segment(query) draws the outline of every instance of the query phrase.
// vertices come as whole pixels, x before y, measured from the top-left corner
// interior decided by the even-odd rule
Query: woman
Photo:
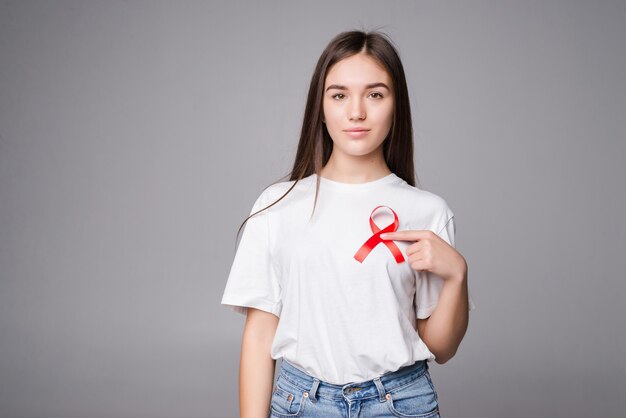
[[[455,355],[468,326],[468,311],[474,307],[468,295],[467,266],[464,257],[454,249],[454,215],[443,198],[415,187],[410,106],[403,68],[396,50],[386,36],[377,32],[350,31],[339,34],[329,43],[319,59],[310,86],[298,150],[289,180],[268,186],[255,201],[233,262],[221,303],[247,316],[242,341],[240,368],[240,409],[242,417],[323,417],[360,416],[439,417],[437,396],[428,371],[428,360],[443,364]],[[273,386],[275,359],[282,358],[278,378]]]

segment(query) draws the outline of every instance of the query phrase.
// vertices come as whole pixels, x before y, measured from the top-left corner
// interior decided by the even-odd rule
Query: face
[[[380,147],[390,130],[393,121],[394,107],[394,95],[391,78],[385,69],[372,58],[362,52],[339,61],[330,68],[325,81],[323,105],[324,119],[327,129],[333,141],[333,153],[338,152],[353,156],[364,156],[381,151]]]

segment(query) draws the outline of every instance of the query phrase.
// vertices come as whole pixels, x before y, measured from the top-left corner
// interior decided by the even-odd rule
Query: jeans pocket
[[[280,375],[279,376],[273,388],[270,409],[270,416],[275,417],[281,417],[285,418],[290,417],[297,417],[303,414],[305,399],[306,401],[305,391],[292,384],[291,384]]]
[[[407,384],[401,387],[393,389],[387,393],[387,404],[391,413],[396,417],[407,418],[434,418],[439,417],[439,409],[437,395],[429,375],[428,370],[424,374]]]

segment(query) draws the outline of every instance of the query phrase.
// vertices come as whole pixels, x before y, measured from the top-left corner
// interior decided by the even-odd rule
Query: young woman
[[[298,148],[289,180],[272,184],[255,201],[235,255],[221,303],[247,316],[242,341],[239,378],[241,417],[439,417],[439,404],[428,370],[428,360],[443,364],[455,355],[468,326],[468,311],[474,307],[468,293],[466,260],[454,247],[454,215],[443,198],[415,186],[410,106],[404,71],[396,50],[384,33],[352,31],[339,34],[330,42],[319,59],[311,81]],[[278,375],[274,384],[275,359],[282,359]]]

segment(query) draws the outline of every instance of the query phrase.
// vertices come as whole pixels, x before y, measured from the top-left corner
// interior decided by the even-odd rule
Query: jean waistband
[[[428,369],[428,364],[426,360],[420,360],[411,365],[405,366],[395,371],[388,372],[371,380],[360,382],[352,382],[342,385],[325,382],[307,373],[292,363],[283,358],[281,362],[280,371],[280,375],[292,384],[303,390],[308,392],[308,397],[315,402],[317,396],[334,399],[360,400],[378,396],[381,402],[385,402],[387,393],[392,390],[403,386],[422,376]]]

